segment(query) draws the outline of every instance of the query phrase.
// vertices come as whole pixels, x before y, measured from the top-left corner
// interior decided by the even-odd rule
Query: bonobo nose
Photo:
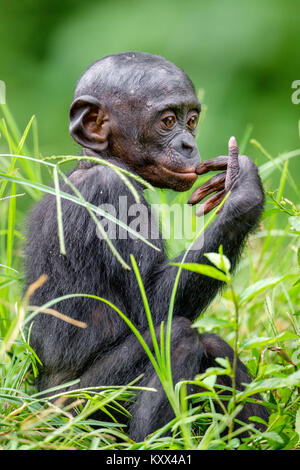
[[[197,152],[197,149],[194,138],[191,134],[187,133],[183,133],[179,135],[174,139],[173,146],[174,150],[186,158],[192,158],[195,156],[195,152]]]

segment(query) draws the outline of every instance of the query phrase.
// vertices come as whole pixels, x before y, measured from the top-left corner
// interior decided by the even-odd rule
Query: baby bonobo
[[[200,207],[200,214],[208,212],[218,205],[230,189],[229,195],[218,215],[205,231],[202,249],[189,251],[186,262],[209,263],[205,253],[218,251],[221,244],[234,270],[247,235],[256,226],[263,208],[263,190],[256,166],[247,156],[239,156],[235,138],[229,141],[230,157],[222,156],[201,163],[194,138],[201,107],[191,81],[181,69],[161,57],[137,52],[128,52],[105,57],[92,64],[78,81],[70,111],[70,134],[83,149],[83,155],[98,157],[138,175],[156,187],[184,191],[191,188],[198,176],[213,170],[223,170],[194,192],[189,201],[193,205],[214,192]],[[34,319],[30,340],[42,363],[38,379],[39,390],[44,390],[78,378],[81,382],[74,387],[125,385],[144,374],[138,385],[154,387],[158,392],[140,391],[135,401],[128,405],[132,418],[127,422],[130,438],[140,441],[173,418],[173,412],[151,363],[137,339],[123,320],[108,304],[88,297],[79,296],[56,302],[52,307],[59,312],[86,323],[87,328],[80,328],[53,316],[40,313]],[[126,270],[116,258],[105,240],[100,237],[94,222],[85,208],[66,199],[62,199],[62,210],[66,255],[60,254],[55,196],[47,194],[35,207],[30,215],[27,251],[27,287],[45,273],[48,280],[32,295],[31,304],[40,306],[53,299],[70,294],[89,294],[106,299],[120,309],[137,327],[151,348],[151,339],[142,299],[133,270]],[[215,334],[200,334],[190,326],[192,322],[209,304],[223,285],[220,281],[184,270],[181,274],[176,296],[171,335],[171,356],[174,385],[181,379],[191,380],[198,374],[215,365],[216,357],[227,357],[233,362],[232,348]],[[150,240],[157,250],[137,238],[122,235],[111,241],[122,257],[130,266],[130,253],[137,260],[158,337],[162,320],[166,322],[171,294],[178,269],[165,255],[162,237]],[[96,206],[108,204],[118,208],[120,197],[127,197],[127,207],[135,203],[133,193],[113,169],[85,159],[70,173],[69,178],[85,200]],[[253,401],[243,407],[237,418],[246,423],[251,415],[267,418],[265,407]],[[236,375],[237,388],[250,381],[245,367],[239,360]],[[145,207],[150,208],[143,196],[143,184],[131,179]],[[61,191],[74,194],[66,182],[60,182]],[[221,376],[219,383],[230,387],[230,377]],[[119,422],[124,421],[124,416],[115,415]],[[181,262],[181,255],[172,262]],[[101,419],[110,419],[102,414]]]

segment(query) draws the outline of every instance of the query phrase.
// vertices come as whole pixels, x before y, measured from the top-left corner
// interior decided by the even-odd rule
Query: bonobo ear
[[[70,122],[69,131],[74,140],[82,146],[86,148],[89,148],[95,151],[102,151],[106,149],[108,145],[108,138],[111,128],[108,116],[103,110],[99,101],[93,97],[88,95],[84,95],[74,100],[70,109]]]

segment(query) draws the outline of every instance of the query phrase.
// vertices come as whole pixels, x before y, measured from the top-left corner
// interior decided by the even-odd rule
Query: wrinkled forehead
[[[83,95],[90,94],[95,97],[101,102],[108,100],[114,102],[120,100],[126,100],[137,105],[149,102],[155,104],[169,98],[184,101],[196,100],[194,87],[188,76],[178,67],[162,58],[155,56],[146,55],[122,54],[123,55],[110,56],[93,64],[87,70],[78,82],[75,92],[75,98]]]
[[[164,68],[157,67],[149,71],[146,71],[144,76],[141,80],[139,84],[137,84],[137,91],[140,91],[141,97],[144,96],[154,101],[160,102],[166,99],[171,98],[181,101],[192,100],[195,98],[195,90],[193,84],[184,72],[179,69],[172,70]]]

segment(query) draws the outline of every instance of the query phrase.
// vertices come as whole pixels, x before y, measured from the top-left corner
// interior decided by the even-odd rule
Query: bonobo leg
[[[172,346],[171,350],[172,370],[173,380],[174,384],[181,380],[191,380],[199,373],[204,372],[207,368],[217,366],[215,359],[218,357],[227,357],[233,364],[233,351],[230,346],[215,334],[205,334],[199,335],[195,330],[191,328],[191,323],[184,318],[179,317],[175,317],[172,326]],[[131,438],[137,441],[141,441],[149,434],[153,432],[169,422],[175,416],[157,376],[153,371],[153,367],[148,364],[143,381],[143,386],[148,386],[157,389],[156,393],[146,391],[140,393],[137,400],[131,409],[132,416],[129,434]],[[258,416],[266,420],[268,415],[263,406],[251,403],[247,403],[237,417],[240,420],[247,423],[250,416]],[[244,388],[242,383],[249,383],[250,381],[246,368],[242,362],[238,360],[236,376],[236,386],[240,391]],[[218,383],[231,387],[231,379],[227,376],[222,376]],[[252,397],[259,399],[259,394]],[[257,428],[261,427],[258,423]]]
[[[158,392],[143,391],[138,393],[136,401],[127,407],[132,415],[129,425],[129,436],[136,441],[141,441],[148,435],[166,424],[173,419],[174,414],[157,375],[144,350],[134,335],[130,334],[124,341],[108,352],[100,354],[80,377],[80,384],[76,384],[73,388],[98,386],[125,385],[144,373],[142,380],[136,385],[155,388]],[[231,363],[233,362],[233,351],[231,347],[215,334],[199,334],[195,329],[191,328],[191,322],[186,318],[175,316],[172,321],[171,342],[171,355],[173,382],[175,384],[181,380],[193,380],[197,374],[203,372],[209,367],[217,366],[216,357],[228,357]],[[237,418],[241,420],[247,422],[249,416],[259,416],[266,419],[267,415],[263,406],[247,403]],[[245,367],[239,360],[236,375],[236,385],[239,390],[243,389],[242,383],[246,383],[250,381]],[[152,349],[152,341],[148,328],[142,334],[149,347]],[[218,383],[231,387],[230,377],[222,376]],[[107,415],[98,411],[92,418],[103,420],[107,420]],[[124,416],[119,415],[115,418],[120,422],[125,424]],[[160,325],[155,328],[158,337],[160,330]]]
[[[174,414],[157,375],[153,370],[153,366],[149,364],[145,372],[142,385],[155,388],[158,392],[141,392],[131,409],[132,418],[130,422],[129,436],[136,441],[141,441],[149,434],[166,424],[173,419]],[[175,384],[181,380],[192,380],[199,371],[200,366],[204,351],[200,337],[196,330],[191,328],[191,322],[185,318],[181,317],[174,317],[172,324],[171,339],[171,356],[173,383]]]
[[[219,366],[218,365],[215,359],[218,357],[227,357],[233,366],[234,351],[228,344],[217,335],[212,333],[200,334],[201,341],[205,352],[202,358],[200,371],[203,372],[209,367]],[[264,406],[250,402],[247,402],[236,418],[245,423],[249,422],[249,417],[256,416],[268,421],[268,412]],[[238,358],[236,373],[236,388],[242,391],[245,387],[242,385],[250,382],[250,378],[247,369],[243,363]],[[218,376],[217,383],[228,387],[232,387],[231,379],[227,374],[222,376]],[[266,427],[260,423],[256,423],[255,427],[263,431]],[[251,396],[252,399],[262,400],[259,393]]]
[[[173,418],[173,413],[159,380],[145,351],[134,334],[130,334],[124,341],[108,352],[100,354],[80,377],[80,383],[72,387],[72,389],[99,386],[126,385],[143,373],[143,378],[135,385],[154,387],[158,392],[140,392],[136,402],[127,406],[132,415],[129,435],[141,441],[147,435],[166,423]],[[175,384],[181,379],[193,379],[198,372],[202,354],[202,348],[199,334],[191,327],[191,323],[188,319],[181,317],[175,317],[172,322],[171,341],[172,345],[171,350],[173,380]],[[153,351],[152,341],[149,329],[141,333],[149,348]],[[102,411],[94,413],[93,418],[103,420],[109,419]],[[144,412],[145,418],[139,416],[144,407],[144,399],[152,405],[146,404]],[[115,418],[121,423],[125,423],[124,416],[119,415]],[[155,328],[157,337],[160,335],[160,325]],[[157,411],[160,416],[155,416]],[[137,420],[135,415],[137,409]],[[138,429],[141,423],[141,430]]]

